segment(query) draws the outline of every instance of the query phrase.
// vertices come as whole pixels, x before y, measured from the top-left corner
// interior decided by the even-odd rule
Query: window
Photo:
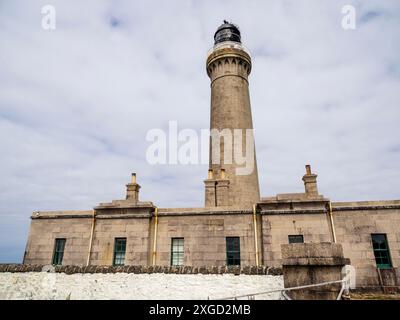
[[[288,235],[288,238],[289,244],[296,243],[304,243],[304,240],[303,235]]]
[[[114,250],[114,254],[113,265],[116,266],[120,266],[124,265],[125,260],[126,246],[126,238],[116,238],[115,241]]]
[[[61,265],[62,263],[65,245],[66,239],[64,238],[57,238],[59,239],[55,239],[55,245],[54,249],[52,265]]]
[[[381,269],[391,268],[392,267],[391,262],[389,251],[386,234],[371,234],[373,248],[377,267]]]
[[[227,237],[226,240],[226,262],[228,266],[231,265],[240,265],[240,238],[238,237]]]
[[[172,266],[176,266],[183,265],[184,259],[184,238],[172,238],[171,245],[171,264]]]

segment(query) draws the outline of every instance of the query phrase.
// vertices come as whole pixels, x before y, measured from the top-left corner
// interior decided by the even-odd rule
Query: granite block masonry
[[[291,288],[300,286],[322,284],[320,283],[342,280],[342,270],[344,266],[350,264],[350,260],[343,257],[343,252],[341,244],[329,243],[297,243],[293,244],[284,244],[281,246],[283,262],[284,288]],[[295,300],[336,300],[341,289],[342,285],[338,283],[298,290],[288,291],[286,295]]]

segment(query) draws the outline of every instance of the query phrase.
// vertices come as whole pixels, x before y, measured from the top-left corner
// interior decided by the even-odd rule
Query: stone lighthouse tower
[[[251,58],[247,49],[242,46],[240,31],[236,25],[225,22],[218,28],[214,36],[214,45],[208,55],[206,65],[208,75],[211,81],[211,108],[210,127],[211,131],[210,144],[210,160],[208,177],[205,181],[205,207],[221,206],[250,207],[260,200],[258,174],[256,160],[251,109],[249,91],[248,77],[251,71]]]

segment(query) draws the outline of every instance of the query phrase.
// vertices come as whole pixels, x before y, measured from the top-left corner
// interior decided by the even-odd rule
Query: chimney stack
[[[304,183],[306,196],[308,198],[314,198],[318,197],[317,179],[317,175],[312,173],[310,164],[305,166],[306,170],[306,174],[305,174],[302,179]]]
[[[214,207],[217,205],[216,200],[216,181],[213,177],[213,173],[211,169],[208,172],[208,179],[204,180],[205,186],[205,207]]]
[[[211,168],[208,172],[208,179],[204,180],[205,186],[205,207],[230,206],[229,197],[229,188],[230,180],[226,176],[225,168],[220,170],[220,179],[214,177],[214,173]]]
[[[131,178],[131,182],[126,185],[127,189],[126,200],[137,202],[139,201],[139,192],[140,186],[136,181],[136,173],[132,173]]]

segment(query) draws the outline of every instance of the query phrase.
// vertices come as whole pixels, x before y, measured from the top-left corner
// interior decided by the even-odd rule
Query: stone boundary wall
[[[99,266],[94,265],[84,266],[79,266],[68,265],[64,266],[55,266],[54,268],[56,273],[74,274],[81,273],[123,273],[146,274],[156,273],[175,274],[231,274],[238,275],[242,274],[247,275],[282,275],[282,269],[280,268],[263,266],[247,266],[243,267],[233,266],[206,266],[202,267],[182,266]],[[0,272],[20,273],[23,272],[42,272],[45,266],[45,270],[49,270],[52,266],[40,265],[6,264],[0,264]]]

